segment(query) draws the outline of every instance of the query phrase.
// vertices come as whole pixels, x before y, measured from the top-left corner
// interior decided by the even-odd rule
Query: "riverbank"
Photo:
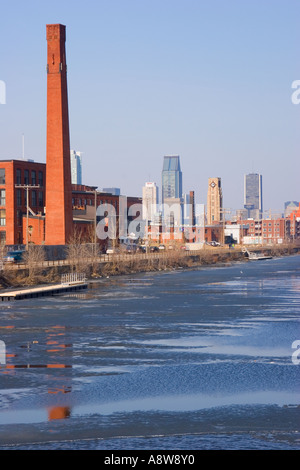
[[[69,263],[66,259],[51,263],[36,263],[35,268],[30,270],[26,265],[20,266],[6,266],[0,276],[0,292],[10,288],[14,288],[59,283],[62,275],[71,272],[79,272],[84,274],[87,280],[92,280],[115,276],[146,272],[152,272],[166,270],[186,269],[219,264],[228,264],[239,261],[248,260],[241,247],[232,249],[220,247],[210,247],[197,251],[169,250],[164,252],[144,254],[143,253],[122,255],[122,254],[105,255],[99,258],[73,260]],[[295,245],[282,245],[280,246],[260,247],[252,248],[251,252],[262,252],[269,256],[276,257],[287,256],[300,253],[300,247]]]

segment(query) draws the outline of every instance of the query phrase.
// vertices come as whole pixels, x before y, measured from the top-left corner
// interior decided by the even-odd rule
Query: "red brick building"
[[[45,244],[46,210],[47,205],[46,198],[46,164],[23,160],[6,160],[0,162],[0,242],[7,245],[24,245],[28,243]],[[117,230],[120,216],[120,204],[126,207],[122,209],[128,224],[134,219],[135,211],[129,216],[131,206],[142,203],[142,198],[118,196],[97,191],[96,188],[82,185],[72,185],[72,190],[70,203],[71,207],[71,235],[75,225],[83,233],[83,239],[92,241],[95,233],[95,222],[99,222],[100,217],[95,218],[95,193],[96,195],[96,207],[100,206],[104,207],[109,206],[114,208],[116,215]],[[28,208],[27,205],[27,193],[28,195]]]
[[[46,165],[42,163],[36,163],[31,161],[21,160],[5,160],[0,162],[0,242],[8,245],[21,244],[26,244],[26,229],[24,233],[24,221],[27,226],[27,194],[28,196],[28,222],[30,217],[34,217],[36,222],[40,218],[38,224],[44,226],[44,217],[46,178]],[[43,228],[39,227],[41,232],[37,242],[44,238]],[[33,242],[35,238],[36,230],[31,231]],[[27,227],[32,226],[32,222],[29,222]],[[30,236],[28,232],[28,242]],[[37,226],[35,221],[34,226]]]

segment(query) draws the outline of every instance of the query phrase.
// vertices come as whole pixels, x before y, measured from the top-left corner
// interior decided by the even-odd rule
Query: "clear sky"
[[[25,142],[25,158],[46,162],[46,24],[61,23],[66,25],[70,130],[71,148],[83,152],[83,183],[101,188],[113,186],[121,188],[122,195],[141,196],[145,181],[156,181],[161,191],[161,174],[164,155],[179,154],[181,161],[184,192],[195,191],[196,203],[206,203],[208,178],[216,176],[222,179],[224,207],[233,210],[243,207],[243,181],[245,173],[255,172],[263,174],[263,191],[264,209],[282,213],[285,200],[300,200],[300,106],[292,103],[292,82],[300,79],[300,1],[296,0],[53,0],[16,0],[9,2],[0,1],[0,80],[6,84],[6,104],[0,104],[0,159],[22,158],[22,134]]]

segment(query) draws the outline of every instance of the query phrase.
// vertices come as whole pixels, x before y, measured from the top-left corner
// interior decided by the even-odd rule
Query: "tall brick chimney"
[[[73,223],[72,214],[72,191],[71,184],[70,151],[69,121],[68,110],[67,80],[66,63],[65,43],[66,37],[66,26],[59,24],[46,25],[47,37],[47,137],[46,160],[46,224],[45,243],[48,245],[63,245],[67,244],[71,235]]]

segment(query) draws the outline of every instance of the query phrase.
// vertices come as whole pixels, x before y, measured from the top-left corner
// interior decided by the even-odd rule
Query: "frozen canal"
[[[95,282],[85,293],[4,303],[0,304],[0,360],[0,449],[269,449],[299,449],[300,387],[299,363],[300,337],[299,319],[300,307],[300,256],[240,263],[229,266],[123,276]]]

